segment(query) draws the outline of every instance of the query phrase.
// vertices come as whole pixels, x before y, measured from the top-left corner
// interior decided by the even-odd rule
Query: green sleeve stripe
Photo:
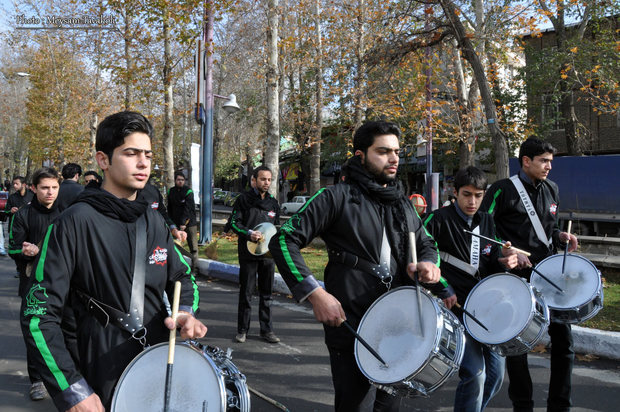
[[[47,366],[54,377],[61,391],[63,391],[70,386],[57,364],[50,351],[39,327],[40,319],[34,315],[30,320],[29,329],[34,339],[37,348],[41,354]]]
[[[9,254],[20,254],[22,253],[22,249],[16,249],[18,250],[10,249],[9,247]]]
[[[294,263],[289,251],[285,240],[285,236],[284,231],[280,233],[279,241],[282,253],[286,263],[292,273],[300,283],[305,279],[303,277]]]
[[[40,253],[41,255],[37,264],[35,275],[38,282],[40,282],[43,280],[44,264],[47,252],[48,244],[51,233],[54,224],[50,224],[44,239]]]
[[[199,306],[199,294],[198,287],[195,281],[195,278],[193,274],[191,274],[191,268],[188,264],[184,257],[175,245],[174,249],[178,255],[181,261],[186,267],[186,271],[185,273],[190,275],[191,280],[193,289],[193,300],[192,309],[196,312]]]
[[[192,189],[189,189],[186,194],[185,196],[187,197],[189,195],[193,193]]]
[[[231,217],[231,225],[234,229],[243,234],[245,235],[249,234],[247,230],[244,230],[238,227],[236,223],[236,214],[234,210],[233,211]]]
[[[440,276],[440,281],[439,281],[445,288],[449,287],[449,284],[445,278],[441,277]]]
[[[325,190],[325,188],[321,188],[309,199],[306,202],[298,211],[296,214],[298,214],[304,211],[313,199],[315,198]]]
[[[492,214],[496,205],[496,201],[497,197],[501,194],[502,190],[503,189],[498,189],[495,193],[493,197],[493,201],[490,206],[488,212],[490,214]]]
[[[431,213],[424,222],[424,226],[426,227],[428,223],[432,218],[434,215],[434,213]]]
[[[14,214],[10,217],[9,226],[9,243],[13,238],[13,233],[12,231],[15,214]]]

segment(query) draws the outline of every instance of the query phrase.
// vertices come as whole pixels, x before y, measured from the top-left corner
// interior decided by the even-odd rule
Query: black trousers
[[[389,394],[372,386],[368,380],[358,368],[353,352],[346,351],[328,347],[330,358],[333,385],[335,390],[335,401],[334,403],[336,412],[365,412],[369,411],[378,412],[395,412],[399,411],[401,398]]]
[[[237,329],[238,333],[245,333],[249,332],[251,312],[251,300],[255,289],[258,285],[259,297],[259,314],[260,332],[264,334],[272,331],[271,312],[271,305],[275,266],[273,259],[264,259],[260,260],[240,260],[240,282],[238,310],[238,324]]]
[[[571,390],[572,370],[574,361],[573,340],[570,325],[551,322],[548,331],[551,343],[551,371],[547,404],[547,411],[569,411],[571,404]],[[506,357],[506,367],[510,382],[508,390],[510,399],[512,400],[514,411],[533,411],[534,404],[532,395],[533,389],[527,361],[527,354]]]

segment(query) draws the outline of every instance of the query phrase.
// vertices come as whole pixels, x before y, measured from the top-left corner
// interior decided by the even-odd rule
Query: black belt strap
[[[112,324],[128,332],[136,339],[143,339],[146,334],[143,322],[145,278],[146,258],[146,222],[145,215],[141,215],[136,222],[136,237],[134,271],[129,313],[126,313],[95,299],[83,292],[76,290],[76,294],[85,305],[88,311],[105,327]]]
[[[382,281],[391,281],[391,276],[390,269],[385,265],[379,265],[345,251],[341,251],[329,250],[328,253],[330,261],[343,264],[350,267],[358,269],[378,278]]]

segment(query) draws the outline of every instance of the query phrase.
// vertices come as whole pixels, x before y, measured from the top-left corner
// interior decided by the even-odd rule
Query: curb
[[[572,330],[574,344],[573,348],[576,353],[592,354],[604,358],[616,360],[620,360],[620,332],[605,331],[601,330],[581,327],[573,325]],[[201,275],[209,276],[234,283],[239,283],[239,266],[201,258],[199,261],[198,266]],[[276,272],[274,278],[274,291],[282,294],[291,295],[290,291],[280,274]],[[546,333],[540,343],[545,345],[549,345],[549,338]],[[323,281],[318,282],[324,287]]]

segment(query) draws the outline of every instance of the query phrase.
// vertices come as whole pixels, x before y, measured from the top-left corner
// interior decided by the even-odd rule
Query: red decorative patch
[[[268,215],[270,218],[275,218],[276,214],[275,211],[270,211],[269,210]]]
[[[152,201],[151,208],[156,210],[157,208],[158,210],[159,204],[158,202],[157,202],[153,202]]]
[[[554,203],[550,205],[550,213],[553,215],[555,215],[557,211],[557,206],[558,208],[557,204]]]
[[[492,245],[491,244],[487,244],[484,248],[481,253],[482,254],[489,256],[491,252]]]
[[[167,260],[167,250],[166,248],[162,248],[158,246],[154,249],[153,253],[149,258],[149,264],[155,264],[163,266],[166,264]]]

